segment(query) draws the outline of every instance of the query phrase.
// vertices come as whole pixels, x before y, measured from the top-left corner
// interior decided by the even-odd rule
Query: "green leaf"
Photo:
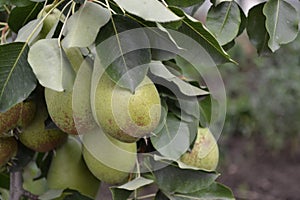
[[[63,41],[64,46],[68,48],[73,47],[87,47],[91,45],[95,40],[100,28],[108,22],[110,18],[110,14],[109,10],[104,8],[98,4],[87,1],[84,5],[69,18],[66,23],[66,28],[64,33],[65,37]]]
[[[170,6],[186,7],[188,7],[196,4],[200,4],[204,3],[205,0],[166,0],[166,3]]]
[[[34,30],[41,21],[41,19],[37,19],[33,20],[28,23],[19,30],[16,40],[18,42],[26,42],[29,37],[33,32]],[[29,47],[37,38],[39,34],[42,29],[42,25],[40,25],[34,33],[30,40],[28,42]]]
[[[142,187],[150,184],[153,183],[153,180],[147,179],[143,177],[138,177],[133,180],[122,185],[117,187],[110,187],[112,194],[114,200],[126,200],[132,192],[133,191],[138,189]]]
[[[214,6],[218,6],[220,3],[225,2],[230,2],[234,0],[210,0],[211,2],[211,4],[212,2]]]
[[[61,197],[63,193],[63,190],[48,190],[48,191],[41,195],[39,197],[40,200],[51,200],[55,199],[58,200],[62,200],[58,197]]]
[[[0,188],[0,199],[3,200],[9,200],[10,199],[9,197],[10,193],[9,195],[9,190],[8,189]]]
[[[27,61],[28,47],[23,43],[9,43],[11,44],[0,45],[0,112],[4,112],[14,105],[25,100],[36,87],[36,79],[28,62]]]
[[[160,190],[156,193],[155,200],[169,200],[169,198]]]
[[[8,173],[1,172],[0,175],[0,188],[7,189],[9,190],[10,186],[10,177]]]
[[[127,200],[127,198],[131,195],[132,191],[123,189],[115,188],[110,188],[112,195],[113,200]]]
[[[28,61],[30,64],[39,81],[42,86],[50,88],[57,91],[72,90],[73,84],[75,77],[75,73],[66,55],[63,50],[59,45],[59,41],[56,39],[43,39],[36,42],[30,49],[28,56]]]
[[[173,11],[180,16],[184,17],[182,26],[178,29],[178,31],[190,37],[200,44],[206,51],[214,61],[216,64],[220,64],[226,62],[234,62],[230,57],[224,50],[213,35],[207,29],[202,23],[194,19],[187,15],[181,10],[177,8],[173,7],[172,8]],[[176,37],[173,36],[175,40],[180,47],[189,49],[190,48],[181,43],[183,43],[186,41],[178,41],[177,42]],[[207,54],[205,55],[201,55],[203,56],[203,60],[207,60]]]
[[[176,192],[185,194],[190,193],[192,193],[206,188],[212,184],[219,175],[215,173],[210,173],[199,170],[183,169],[178,168],[170,165],[162,169],[153,172],[155,177],[154,180],[160,189],[166,192],[170,193],[174,193]]]
[[[148,38],[143,29],[141,29],[138,23],[127,17],[119,15],[114,15],[109,23],[104,26],[99,33],[96,41],[96,45],[97,54],[103,67],[104,67],[112,80],[122,87],[127,88],[133,92],[135,89],[142,81],[145,77],[149,67],[147,64],[151,62],[150,46]]]
[[[11,30],[12,30],[17,33],[22,27],[30,21],[36,18],[36,17],[40,11],[43,7],[43,4],[41,3],[33,3],[28,6],[24,7],[15,7],[11,12],[8,19],[8,24]]]
[[[150,65],[150,69],[151,73],[158,77],[162,78],[176,85],[179,89],[181,93],[187,96],[199,96],[206,95],[210,94],[206,91],[192,85],[182,80],[171,73],[161,62],[157,61],[153,61],[148,65]],[[171,84],[169,87],[172,88]],[[172,91],[175,92],[177,91]]]
[[[201,74],[197,71],[193,65],[180,56],[177,56],[175,59],[177,66],[181,69],[182,73],[183,78],[189,81],[197,81],[201,80]]]
[[[248,14],[248,18],[247,27],[246,26],[248,36],[250,41],[256,48],[259,55],[266,54],[270,53],[271,51],[269,47],[268,46],[269,36],[266,29],[265,24],[266,18],[263,14],[263,8],[265,4],[266,3],[262,3],[260,4],[255,6],[249,10]]]
[[[179,19],[182,19],[172,12],[160,2],[156,0],[129,0],[131,1],[125,0],[114,0],[118,5],[128,12],[138,16],[144,19],[144,20],[158,22],[167,22],[181,20]]]
[[[226,44],[231,41],[237,36],[241,22],[241,18],[239,6],[233,1],[229,2],[224,2],[215,7],[213,5],[208,12],[206,20],[206,24],[208,28],[216,37],[219,43],[222,45]]]
[[[63,196],[64,196],[63,200],[93,200],[93,199],[83,195],[78,192],[78,191],[68,189],[64,191]]]
[[[181,155],[187,151],[190,145],[190,137],[188,123],[183,122],[181,121],[173,115],[172,114],[168,114],[167,119],[162,129],[158,130],[157,128],[154,133],[157,135],[151,137],[151,141],[154,147],[158,152],[167,157],[173,158],[174,159],[178,159]]]
[[[298,33],[298,25],[299,21],[297,12],[295,8],[289,3],[284,0],[270,0],[264,5],[263,12],[266,17],[266,28],[268,32],[270,37],[268,45],[273,52],[280,48],[280,45],[288,43],[294,40]]]
[[[143,177],[139,177],[134,179],[133,180],[122,185],[117,187],[117,188],[122,189],[128,190],[132,190],[132,191],[142,187],[150,184],[153,183],[153,180],[147,179]]]
[[[33,3],[31,2],[33,1],[28,0],[10,0],[10,3],[18,7],[23,7],[28,6]]]
[[[172,194],[170,195],[172,199],[177,200],[188,200],[192,199],[197,200],[215,200],[213,199],[222,200],[233,200],[235,199],[231,190],[227,187],[219,183],[214,183],[209,186],[209,187],[202,190],[197,191],[193,193],[185,194]]]

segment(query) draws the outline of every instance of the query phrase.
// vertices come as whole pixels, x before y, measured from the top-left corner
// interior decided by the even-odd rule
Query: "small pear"
[[[49,189],[73,189],[78,191],[82,194],[90,197],[95,198],[99,187],[100,181],[94,177],[87,167],[82,157],[82,146],[79,140],[73,137],[74,136],[69,136],[67,141],[64,145],[57,149],[51,162],[47,177]]]
[[[45,126],[45,122],[48,117],[48,113],[45,105],[44,102],[39,102],[37,105],[37,112],[31,124],[23,129],[19,136],[20,141],[26,146],[31,149],[38,152],[46,152],[51,150],[59,146],[65,142],[67,138],[67,134],[58,129],[46,129]]]
[[[122,88],[112,81],[108,75],[105,72],[100,79],[96,91],[95,108],[98,122],[105,133],[123,142],[136,142],[138,139],[147,135],[156,128],[159,122],[161,113],[160,98],[157,89],[151,80],[147,76],[132,94],[129,90]]]
[[[33,101],[29,100],[31,101],[26,101],[22,102],[20,107],[19,118],[17,124],[21,129],[26,127],[31,123],[34,118],[36,111],[36,105],[35,101]]]
[[[182,162],[188,165],[192,166],[208,171],[214,171],[216,168],[218,164],[219,156],[219,152],[217,143],[213,135],[208,128],[200,128],[199,126],[197,136],[192,149],[191,152],[185,152],[180,159]]]
[[[1,137],[0,140],[0,166],[2,166],[8,162],[9,160],[17,154],[18,145],[16,139],[13,137]]]
[[[136,153],[137,150],[136,143],[124,143],[111,137],[106,135],[101,131],[96,131],[83,135],[83,142],[84,146],[83,151],[83,156],[86,163],[90,171],[100,180],[109,184],[121,184],[127,181],[130,173],[134,168],[137,156]]]

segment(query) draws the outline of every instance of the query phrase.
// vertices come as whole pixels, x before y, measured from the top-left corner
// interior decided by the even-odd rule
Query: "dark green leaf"
[[[155,182],[161,190],[162,190],[169,193],[174,193],[176,192],[185,194],[190,193],[192,193],[206,188],[212,184],[219,175],[215,173],[210,173],[198,170],[182,169],[170,165],[170,166],[164,168],[160,170],[153,172],[155,177]]]
[[[203,126],[201,127],[206,127],[210,124],[211,118],[211,100],[210,96],[207,96],[207,97],[199,102],[200,114],[200,124]]]
[[[266,18],[263,14],[263,8],[265,4],[266,3],[262,3],[250,9],[248,13],[247,32],[248,35],[251,43],[256,47],[258,54],[267,54],[271,52],[270,48],[268,46],[269,35],[268,34],[265,25]]]
[[[22,28],[25,24],[34,19],[35,19],[38,14],[43,7],[43,4],[41,3],[33,3],[25,7],[15,7],[11,12],[8,19],[8,24],[9,26],[13,31],[17,33],[20,28]]]
[[[239,4],[238,6],[240,11],[241,21],[239,28],[238,34],[237,36],[241,35],[245,29],[247,25],[247,18],[243,10],[240,6]]]
[[[172,10],[177,14],[180,16],[184,17],[182,26],[178,29],[178,31],[190,37],[200,44],[206,51],[214,61],[216,64],[220,64],[226,62],[234,62],[230,57],[224,50],[213,35],[205,28],[201,22],[193,20],[189,17],[181,10],[177,8],[173,7]],[[175,35],[174,38],[175,40],[181,48],[185,48],[188,49],[191,48],[185,45],[186,41],[177,41]],[[203,57],[203,60],[207,60],[207,55],[198,55]]]
[[[112,194],[113,200],[127,200],[127,199],[131,194],[133,191],[123,189],[115,188],[110,188]]]
[[[23,7],[28,6],[33,3],[31,2],[33,1],[27,0],[10,0],[11,4],[12,4],[18,7]]]
[[[141,29],[136,29],[141,27],[139,24],[131,19],[120,15],[114,15],[109,23],[104,26],[100,31],[96,40],[96,46],[97,54],[100,59],[100,61],[113,81],[122,87],[130,89],[132,93],[145,77],[149,67],[147,64],[151,62],[150,46],[149,41],[145,32]]]
[[[155,200],[169,200],[169,198],[160,190],[156,193]]]
[[[216,7],[212,6],[208,12],[206,22],[206,24],[209,30],[214,34],[221,45],[227,44],[227,43],[231,41],[237,36],[241,22],[241,18],[240,11],[238,4],[233,1],[229,1],[231,2],[224,2],[217,5]]]
[[[192,6],[193,5],[198,4],[202,5],[200,4],[204,3],[205,0],[166,0],[166,3],[170,6],[186,7]]]
[[[280,45],[288,43],[294,40],[298,33],[298,24],[299,22],[297,10],[289,3],[284,0],[270,0],[264,5],[263,12],[266,17],[266,28],[268,32],[270,37],[268,45],[273,52],[279,49]]]
[[[205,200],[209,199],[213,200],[217,199],[218,200],[233,200],[235,199],[233,195],[231,190],[227,187],[221,184],[217,183],[212,183],[208,188],[194,192],[195,193],[185,194],[174,194],[170,195],[172,199],[177,200],[188,200],[192,199],[197,200]]]
[[[23,43],[9,43],[11,44],[0,45],[0,112],[4,112],[14,105],[26,99],[34,89],[36,86],[36,79],[28,62],[27,63],[28,46]]]
[[[163,155],[174,159],[178,159],[181,155],[187,151],[190,145],[190,141],[189,128],[187,123],[181,121],[173,115],[169,114],[163,128],[160,130],[155,130],[156,135],[151,137],[151,141],[155,149]]]
[[[0,175],[0,188],[2,188],[9,189],[10,187],[10,177],[8,173],[1,172]]]

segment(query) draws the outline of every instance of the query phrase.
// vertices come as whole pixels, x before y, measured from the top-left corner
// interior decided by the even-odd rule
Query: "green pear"
[[[219,152],[217,143],[213,135],[208,128],[198,128],[198,131],[197,136],[192,149],[190,152],[186,152],[181,158],[180,160],[184,163],[188,165],[192,166],[208,171],[214,171],[216,168],[218,164],[219,156]]]
[[[17,127],[18,122],[19,118],[20,108],[20,104],[17,104],[5,112],[4,113],[0,113],[0,134],[1,136],[5,136],[8,131]]]
[[[0,140],[0,166],[2,166],[8,162],[11,158],[15,156],[17,152],[18,146],[16,139],[13,137],[1,137]]]
[[[45,105],[44,102],[38,102],[37,107],[37,112],[31,124],[23,129],[19,136],[20,141],[26,146],[31,149],[38,152],[46,152],[51,150],[59,146],[66,141],[67,138],[67,134],[58,129],[46,129],[45,126],[45,122],[48,117],[48,113]]]
[[[74,119],[75,116],[80,127],[84,123],[88,124],[85,119],[85,111],[77,112],[74,117],[74,110],[72,104],[73,99],[72,94],[73,96],[73,91],[68,91],[60,92],[56,91],[46,88],[45,91],[45,97],[48,110],[50,116],[53,121],[60,129],[69,134],[73,134],[74,135],[78,134],[75,124]],[[82,64],[85,69],[90,67],[83,57],[79,49],[77,48],[70,48],[66,49],[66,53],[74,69],[77,73]],[[85,86],[84,90],[89,91],[90,84],[91,80],[92,71],[90,69],[81,80],[81,84]],[[78,97],[83,102],[79,104],[82,108],[86,104],[85,102],[89,100],[89,92],[87,95],[83,95]]]
[[[97,119],[104,132],[117,139],[124,142],[134,142],[148,134],[156,128],[159,122],[161,113],[160,98],[157,89],[151,80],[147,76],[132,94],[129,90],[122,88],[113,82],[105,72],[100,79],[96,91],[95,107]]]
[[[68,140],[64,145],[57,149],[51,162],[47,177],[49,189],[73,189],[78,191],[82,194],[90,197],[95,198],[99,187],[100,181],[94,177],[88,169],[82,157],[82,146],[79,140],[73,137],[74,136],[69,136]]]
[[[95,131],[83,135],[83,143],[84,147],[83,150],[83,156],[86,163],[90,171],[100,180],[107,183],[112,184],[119,184],[123,183],[127,181],[130,173],[134,168],[137,157],[136,151],[137,151],[136,143],[124,143],[109,136],[105,134],[101,131]]]
[[[43,26],[42,29],[39,34],[39,38],[43,38],[42,39],[46,38],[50,31],[56,27],[59,21],[64,21],[65,19],[65,17],[59,9],[55,8],[45,19],[43,22]],[[53,5],[48,5],[42,10],[41,10],[37,17],[38,18],[42,18],[46,16],[50,11],[53,7]],[[54,34],[54,30],[52,30],[53,32]]]
[[[7,111],[3,113],[0,113],[0,137],[2,136],[6,136],[6,133],[11,130],[17,127],[23,128],[29,125],[33,119],[36,111],[36,106],[34,101],[26,101],[19,103],[14,106]]]

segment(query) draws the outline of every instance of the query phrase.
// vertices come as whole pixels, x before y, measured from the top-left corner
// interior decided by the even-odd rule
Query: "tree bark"
[[[10,173],[10,200],[20,200],[23,195],[22,178],[22,172],[20,171],[15,171]]]

